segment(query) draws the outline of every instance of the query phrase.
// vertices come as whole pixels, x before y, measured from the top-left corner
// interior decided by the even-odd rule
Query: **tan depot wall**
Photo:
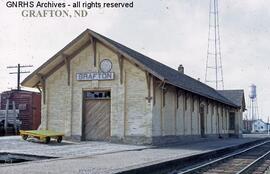
[[[66,66],[63,66],[58,70],[46,79],[46,103],[42,105],[42,120],[41,127],[44,129],[48,128],[49,129],[64,132],[66,136],[72,136],[80,138],[82,134],[82,111],[83,107],[82,96],[83,91],[88,90],[111,90],[111,136],[121,139],[127,136],[137,136],[152,137],[152,110],[151,103],[148,103],[145,99],[147,96],[147,89],[145,72],[140,69],[126,60],[124,60],[123,71],[123,84],[120,84],[120,70],[118,62],[118,56],[108,48],[97,42],[97,67],[94,67],[93,62],[93,52],[92,45],[89,46],[72,59],[70,65],[70,74],[71,72],[70,86],[67,85],[67,73]],[[115,79],[111,81],[76,81],[76,72],[98,71],[99,62],[105,58],[109,58],[113,64],[112,72],[115,72]]]
[[[243,117],[243,111],[242,110],[238,110],[238,112],[237,110],[235,114],[236,128],[236,133],[240,138],[242,136],[243,124],[242,125]]]
[[[229,124],[229,109],[224,106],[218,104],[213,102],[209,102],[207,106],[206,100],[200,97],[201,103],[199,103],[199,98],[195,96],[193,97],[189,94],[183,94],[179,95],[178,100],[178,109],[177,106],[176,88],[167,86],[165,97],[165,103],[163,106],[163,97],[162,90],[157,86],[155,90],[155,102],[153,106],[153,136],[156,137],[163,136],[180,135],[201,135],[200,115],[199,112],[200,104],[204,106],[204,113],[205,117],[204,121],[205,129],[205,134],[208,135],[228,134]],[[236,132],[239,132],[239,125],[241,118],[241,113],[237,111],[236,116]],[[187,106],[185,110],[185,98],[187,98]],[[194,99],[194,110],[192,107]]]

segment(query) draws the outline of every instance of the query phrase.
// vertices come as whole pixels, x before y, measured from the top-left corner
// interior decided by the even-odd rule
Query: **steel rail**
[[[244,153],[249,151],[266,144],[270,143],[270,141],[266,141],[266,142],[261,143],[257,145],[250,147],[239,152],[236,152],[232,154],[225,156],[209,162],[195,167],[184,171],[179,172],[176,174],[184,174],[193,173],[199,170],[201,170],[206,167],[208,167],[215,164],[219,163],[223,161],[231,158]],[[256,162],[258,159],[260,158],[256,159]],[[264,156],[267,154],[262,155]],[[261,155],[260,159],[262,157]],[[253,162],[255,162],[254,160]],[[270,151],[269,152],[270,154]]]
[[[255,166],[261,162],[263,160],[270,154],[270,150],[267,152],[262,156],[258,158],[254,161],[248,165],[240,171],[235,174],[241,174],[245,173],[249,171]]]

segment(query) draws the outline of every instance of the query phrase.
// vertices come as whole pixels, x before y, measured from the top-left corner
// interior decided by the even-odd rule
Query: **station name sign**
[[[100,80],[113,80],[114,78],[114,72],[85,72],[81,73],[77,73],[76,75],[76,79],[79,81],[85,81]]]

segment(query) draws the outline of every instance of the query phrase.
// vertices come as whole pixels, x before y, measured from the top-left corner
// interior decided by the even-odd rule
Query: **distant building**
[[[252,129],[252,125],[253,121],[251,120],[246,120],[248,119],[244,120],[243,121],[243,133],[251,133]]]
[[[268,131],[269,123],[264,122],[262,119],[258,119],[258,120],[253,121],[252,126],[252,132],[259,133],[264,133]]]
[[[9,99],[9,104],[8,109],[13,109],[13,107],[12,102],[15,101],[15,106],[19,111],[19,119],[22,123],[21,125],[21,129],[25,130],[29,130],[36,129],[39,127],[41,120],[41,97],[40,93],[36,92],[21,90],[13,90],[9,91],[6,91],[1,94],[1,103],[0,107],[2,111],[6,109],[7,99]]]

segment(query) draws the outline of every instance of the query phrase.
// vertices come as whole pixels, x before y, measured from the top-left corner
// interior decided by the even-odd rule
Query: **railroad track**
[[[201,173],[206,174],[245,174],[249,173],[254,174],[264,174],[268,169],[269,171],[270,163],[270,141],[265,142],[248,148],[241,151],[222,157],[192,168],[186,169],[185,171],[181,170],[177,172],[173,172],[173,173],[182,174],[197,174]]]

